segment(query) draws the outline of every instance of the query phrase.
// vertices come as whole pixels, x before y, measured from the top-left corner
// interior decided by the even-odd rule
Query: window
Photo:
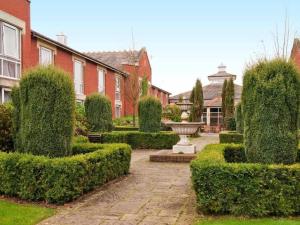
[[[116,76],[115,92],[115,100],[117,101],[121,101],[121,81],[119,76]]]
[[[3,26],[3,49],[4,55],[14,58],[19,59],[19,41],[20,43],[19,31],[18,29],[14,27],[4,23]]]
[[[46,48],[41,46],[40,49],[39,56],[39,60],[41,65],[45,65],[45,66],[53,64],[53,50]]]
[[[1,93],[0,99],[0,103],[4,103],[10,100],[11,99],[10,95],[11,93],[11,89],[6,88],[2,88],[1,90],[0,88],[0,95]]]
[[[98,89],[99,93],[105,94],[105,71],[101,69],[99,70],[98,71]]]
[[[0,72],[0,76],[1,76],[18,79],[20,76],[21,69],[20,68],[21,63],[20,56],[20,33],[19,29],[15,27],[0,21]]]
[[[78,60],[74,60],[74,76],[75,92],[77,94],[83,94],[84,90],[83,77],[83,64],[82,62]]]
[[[120,118],[121,116],[121,105],[116,105],[115,110],[115,116],[116,118]]]

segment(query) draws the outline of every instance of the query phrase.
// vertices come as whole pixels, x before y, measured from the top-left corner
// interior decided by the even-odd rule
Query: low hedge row
[[[219,133],[219,137],[220,143],[243,143],[243,134],[241,134],[235,131],[223,131]]]
[[[175,145],[179,140],[179,136],[173,132],[164,132],[164,131],[156,133],[152,133],[133,131],[113,131],[115,132],[110,132],[99,134],[100,136],[100,142],[103,143],[126,143],[130,145],[133,149],[171,149],[173,145]],[[94,141],[92,140],[90,139],[90,141]]]
[[[209,213],[242,215],[259,216],[274,215],[278,216],[295,215],[300,215],[300,164],[298,163],[291,165],[277,165],[241,163],[230,163],[225,160],[236,162],[245,160],[244,151],[243,147],[238,145],[212,144],[205,147],[198,155],[196,159],[192,161],[191,166],[193,184],[197,197],[197,205],[202,212]]]
[[[115,126],[113,130],[116,131],[137,131],[140,129],[138,127],[128,126]]]
[[[11,196],[16,196],[22,199],[33,200],[45,200],[46,202],[60,204],[70,201],[104,183],[123,175],[127,174],[129,170],[131,155],[131,150],[130,146],[123,144],[98,145],[87,143],[79,143],[72,147],[75,153],[84,153],[89,152],[91,153],[75,155],[70,157],[54,158],[48,158],[44,156],[35,156],[27,154],[17,153],[0,153],[0,194]]]

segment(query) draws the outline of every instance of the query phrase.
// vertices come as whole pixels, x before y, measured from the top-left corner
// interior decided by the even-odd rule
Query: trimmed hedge
[[[95,132],[104,132],[111,131],[113,127],[112,120],[112,109],[111,102],[107,96],[101,95],[98,92],[86,97],[85,104],[85,110],[87,121],[89,125],[90,131]]]
[[[68,157],[56,158],[50,158],[43,156],[36,156],[28,154],[16,153],[0,153],[0,194],[11,196],[16,196],[22,199],[33,200],[44,200],[49,203],[61,204],[75,199],[84,193],[93,189],[98,186],[118,177],[129,173],[129,169],[131,156],[131,148],[125,144],[116,144],[104,145],[85,143],[87,144],[77,144],[73,147],[75,153],[82,153],[91,152]]]
[[[162,107],[161,102],[156,98],[149,96],[148,96],[141,98],[141,99],[138,104],[139,127],[140,132],[159,132],[161,123]]]
[[[214,144],[206,146],[191,163],[191,168],[193,185],[197,196],[197,204],[200,210],[206,213],[227,214],[257,216],[265,216],[269,215],[276,216],[300,215],[300,164],[286,165],[251,164],[249,163],[229,163],[225,161],[243,161],[245,156],[242,152],[242,147],[238,145]]]
[[[16,150],[26,153],[31,153],[35,155],[43,155],[51,157],[57,157],[66,156],[71,154],[71,141],[74,130],[74,123],[75,97],[73,83],[69,75],[65,72],[59,69],[50,66],[48,67],[38,67],[28,71],[21,79],[19,88],[14,88],[12,98],[14,107],[13,120],[14,127],[16,134]]]
[[[10,151],[14,149],[13,138],[13,131],[12,116],[13,110],[11,105],[7,104],[0,104],[0,151]]]
[[[238,133],[234,131],[223,131],[219,133],[219,137],[220,143],[243,143],[243,134]]]
[[[115,126],[113,130],[116,131],[137,131],[140,129],[138,127],[128,126]]]
[[[87,143],[89,141],[88,138],[88,137],[80,135],[76,136],[74,136],[72,141],[74,142],[72,143]]]
[[[270,61],[264,60],[259,62],[248,69],[245,73],[243,81],[242,103],[242,107],[244,119],[244,134],[246,153],[249,162],[272,163],[278,163],[289,164],[294,163],[296,159],[298,142],[297,137],[297,122],[300,111],[300,75],[295,65],[291,62],[287,62],[282,59],[275,59]]]
[[[114,131],[115,132],[110,132],[99,134],[101,137],[101,143],[126,143],[130,145],[133,149],[171,149],[173,145],[175,145],[179,140],[179,136],[173,132],[164,132],[164,131],[157,133],[148,133],[143,132],[133,131],[122,132]]]

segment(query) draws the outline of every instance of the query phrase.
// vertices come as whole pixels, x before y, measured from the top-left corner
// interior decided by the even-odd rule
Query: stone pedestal
[[[173,153],[176,153],[174,154],[178,153],[189,154],[187,153],[194,154],[196,151],[196,146],[194,145],[182,145],[176,144],[178,145],[174,145],[173,148]]]

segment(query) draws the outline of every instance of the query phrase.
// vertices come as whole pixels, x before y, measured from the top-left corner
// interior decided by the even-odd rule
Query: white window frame
[[[121,77],[117,75],[116,74],[115,81],[115,100],[121,102],[122,97],[121,96]],[[121,97],[118,99],[116,98],[118,93],[119,96]]]
[[[98,92],[102,94],[105,94],[106,92],[105,86],[106,84],[106,71],[103,69],[98,69]],[[103,79],[102,77],[103,81],[103,86],[101,91],[100,79],[101,81],[100,76],[101,72],[103,75]]]
[[[122,105],[120,104],[116,104],[115,107],[115,118],[120,118],[122,113]]]
[[[74,74],[73,72],[74,76],[74,82],[75,90],[76,94],[83,95],[84,93],[84,62],[81,61],[77,59],[74,59],[73,66]],[[76,63],[80,63],[81,65],[81,71],[82,69],[81,76],[81,82],[79,84],[79,93],[76,87],[77,86],[76,83],[77,79],[76,81]]]
[[[4,22],[3,22],[1,27],[2,31],[2,38],[3,48],[3,52],[2,50],[3,55],[19,60],[20,58],[20,30],[18,28]],[[12,55],[7,54],[5,53],[4,38],[5,34],[4,30],[4,26],[5,26],[14,30],[15,30],[16,40],[18,42],[17,45],[17,50],[18,56],[16,57]]]
[[[40,46],[39,51],[39,64],[42,65],[46,66],[49,65],[53,65],[54,63],[54,51],[52,49],[42,46]],[[51,55],[51,62],[45,63],[42,62],[42,51],[48,51]]]
[[[1,63],[0,77],[2,77],[14,80],[19,80],[21,75],[22,70],[21,63],[21,31],[19,28],[4,22],[0,20],[0,31],[1,37],[0,35],[1,40],[0,51],[0,65]],[[4,37],[4,26],[14,29],[16,32],[16,39],[18,42],[17,49],[18,55],[17,59],[15,56],[7,55],[5,54]],[[3,61],[8,61],[14,63],[16,72],[15,76],[10,76],[6,74],[4,74],[4,69],[3,65],[4,65]]]
[[[13,91],[9,88],[3,88],[2,86],[1,91],[1,102],[2,104],[5,103],[4,99],[5,101],[4,96],[4,92],[9,92]]]

